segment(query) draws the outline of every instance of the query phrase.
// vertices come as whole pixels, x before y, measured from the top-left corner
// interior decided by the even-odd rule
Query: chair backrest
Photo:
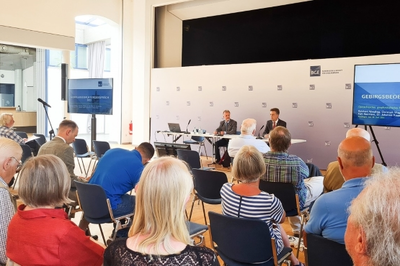
[[[112,222],[109,211],[107,203],[107,199],[106,194],[104,190],[101,186],[94,184],[85,183],[77,181],[74,181],[77,189],[78,195],[79,204],[82,209],[84,213],[84,216],[88,222],[97,224],[102,223],[108,222]]]
[[[318,176],[323,176],[323,175],[320,170],[317,166],[311,163],[306,163],[307,167],[308,165],[309,171],[309,177]]]
[[[330,266],[336,265],[345,266],[352,266],[353,263],[345,248],[345,245],[330,240],[318,235],[310,234],[306,234],[306,241],[307,243],[306,254],[308,261],[307,265],[312,266],[321,266],[319,265]]]
[[[204,136],[191,136],[191,139],[198,142],[203,142],[205,138]]]
[[[110,149],[110,145],[109,143],[105,141],[101,141],[93,140],[93,147],[96,154],[97,158],[101,158],[104,154],[104,153]]]
[[[28,158],[29,158],[33,156],[31,148],[28,145],[24,144],[20,144],[20,145],[22,149],[22,156],[21,160],[23,164]]]
[[[42,134],[34,133],[33,135],[40,138],[34,140],[39,144],[37,145],[41,146],[47,142],[47,141],[44,135]]]
[[[224,172],[204,170],[200,169],[192,169],[193,176],[194,182],[194,188],[197,194],[202,200],[207,199],[221,199],[220,191],[223,185],[228,182],[226,174]]]
[[[16,134],[22,138],[26,138],[27,140],[28,136],[27,133],[22,131],[15,131]]]
[[[74,149],[74,151],[76,155],[80,155],[84,154],[88,152],[87,144],[85,140],[84,139],[80,139],[76,138],[72,145]]]
[[[287,216],[295,216],[300,215],[300,211],[299,206],[298,197],[294,187],[292,183],[271,182],[263,180],[260,180],[259,189],[270,194],[274,194],[281,202],[285,211]]]
[[[178,159],[185,161],[190,167],[191,169],[196,168],[201,168],[200,157],[199,153],[196,151],[190,150],[176,149],[177,153]]]
[[[258,219],[247,219],[227,216],[209,211],[210,227],[212,240],[216,245],[216,249],[221,258],[226,257],[239,263],[251,263],[271,261],[271,265],[273,265],[273,255],[272,250],[271,237],[268,224]]]

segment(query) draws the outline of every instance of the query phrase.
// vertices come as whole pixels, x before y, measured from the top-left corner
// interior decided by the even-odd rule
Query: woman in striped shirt
[[[266,168],[261,153],[253,146],[248,145],[241,148],[235,157],[232,173],[234,178],[241,182],[238,184],[225,183],[221,189],[222,205],[222,211],[224,215],[253,219],[261,219],[269,225],[271,237],[275,238],[276,242],[277,254],[281,252],[284,246],[290,247],[289,239],[286,233],[279,224],[285,221],[286,215],[281,203],[278,198],[259,189],[259,178],[265,174]],[[292,254],[290,258],[293,265],[304,265]]]

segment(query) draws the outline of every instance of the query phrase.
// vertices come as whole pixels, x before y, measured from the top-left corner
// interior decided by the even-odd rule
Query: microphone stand
[[[264,128],[264,124],[260,129],[258,133],[258,135],[256,139],[262,139],[264,138],[260,137],[260,134],[261,130]]]
[[[186,133],[188,133],[188,127],[191,122],[191,119],[190,119],[187,125],[186,129]]]
[[[54,130],[51,123],[47,110],[47,109],[44,103],[42,103],[43,107],[45,111],[46,116],[50,126],[51,130],[49,132],[49,136],[51,141],[55,136],[54,131]]]

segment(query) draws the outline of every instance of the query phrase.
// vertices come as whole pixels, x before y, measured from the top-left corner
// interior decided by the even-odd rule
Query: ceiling
[[[36,60],[36,49],[26,47],[22,47],[5,44],[0,44],[0,70],[6,70],[25,69],[31,67]]]
[[[247,11],[266,8],[291,4],[302,2],[312,1],[310,0],[195,0],[186,2],[174,4],[167,6],[168,11],[174,15],[182,20],[187,20],[200,18],[227,14]]]
[[[182,20],[187,20],[199,18],[247,11],[302,2],[312,1],[310,0],[194,0],[186,2],[174,4],[167,6],[168,11]],[[31,67],[36,60],[36,50],[32,48],[19,47],[15,46],[0,44],[0,70],[8,70],[23,69]],[[80,29],[83,30],[88,28],[100,26],[106,24],[106,21],[96,16],[85,15],[76,17],[76,29]]]

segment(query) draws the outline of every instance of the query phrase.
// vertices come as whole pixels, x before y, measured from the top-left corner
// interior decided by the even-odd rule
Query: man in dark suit
[[[230,111],[228,110],[224,110],[223,112],[223,116],[224,120],[221,121],[219,127],[215,130],[214,134],[217,135],[222,136],[226,134],[236,134],[237,132],[237,123],[234,119],[230,119]],[[213,163],[220,163],[221,159],[219,149],[219,147],[227,147],[230,140],[226,138],[222,138],[216,142],[214,148],[215,146],[214,154],[215,152],[215,162]]]
[[[266,124],[265,129],[263,133],[264,138],[268,138],[269,133],[276,127],[279,126],[285,127],[286,129],[286,122],[280,119],[279,118],[280,110],[277,108],[274,108],[270,109],[270,114],[271,120],[268,120]]]

